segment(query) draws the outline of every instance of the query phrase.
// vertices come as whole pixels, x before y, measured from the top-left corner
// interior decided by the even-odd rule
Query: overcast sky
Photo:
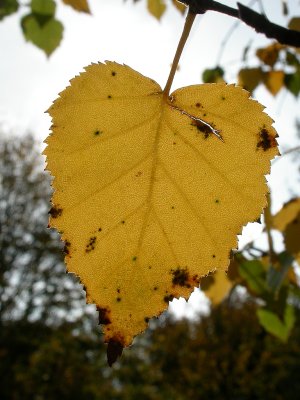
[[[17,15],[6,18],[0,22],[0,49],[1,53],[0,72],[0,127],[4,130],[18,134],[31,132],[42,141],[49,133],[50,119],[44,112],[68,84],[69,79],[82,71],[84,67],[93,62],[108,60],[124,63],[155,80],[163,87],[165,83],[183,25],[184,19],[174,7],[169,7],[160,22],[147,13],[145,0],[133,4],[133,0],[89,0],[92,16],[76,12],[69,7],[59,4],[57,11],[57,18],[62,21],[65,28],[63,42],[48,60],[43,52],[24,40],[19,23],[20,17],[28,12],[25,6]],[[234,22],[232,18],[211,12],[203,16],[198,16],[180,63],[180,70],[177,74],[172,89],[191,84],[200,83],[203,69],[215,66],[218,54],[222,45],[222,39]],[[295,141],[295,132],[294,123],[299,105],[291,95],[282,90],[275,100],[262,88],[255,93],[257,99],[267,107],[267,112],[275,121],[275,126],[280,136],[279,141],[281,148],[291,147]],[[237,72],[239,68],[242,49],[253,38],[253,49],[271,43],[262,35],[256,35],[252,29],[240,23],[239,28],[234,32],[226,46],[221,62],[226,68],[228,82],[235,82]],[[273,190],[280,191],[281,196],[274,201],[274,209],[278,209],[282,203],[291,197],[291,190],[300,195],[300,190],[296,186],[294,167],[283,159],[275,163],[270,181]],[[267,16],[273,21],[286,26],[289,18],[281,16],[281,0],[264,1]],[[288,0],[291,14],[300,15],[299,0]],[[256,225],[246,229],[245,241],[258,234],[260,228]],[[183,302],[176,301],[178,311],[187,312]],[[221,1],[235,7],[236,1]],[[288,168],[290,173],[281,173]]]

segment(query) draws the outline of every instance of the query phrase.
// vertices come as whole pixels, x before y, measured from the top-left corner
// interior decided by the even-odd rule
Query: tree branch
[[[238,9],[233,8],[225,5],[213,0],[184,0],[184,3],[188,5],[191,13],[196,14],[203,14],[207,11],[216,11],[239,19],[251,27],[255,29],[256,32],[265,34],[266,37],[276,39],[279,43],[300,48],[300,32],[282,27],[268,20],[266,16],[258,13],[250,8],[239,3],[237,3]]]

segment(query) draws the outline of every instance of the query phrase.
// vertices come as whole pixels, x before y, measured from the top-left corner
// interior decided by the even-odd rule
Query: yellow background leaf
[[[285,230],[285,242],[287,251],[295,257],[299,265],[300,265],[300,211],[296,216],[287,226]]]
[[[232,282],[229,280],[225,271],[219,270],[221,271],[217,271],[212,275],[210,275],[201,279],[200,286],[201,290],[203,290],[212,303],[212,304],[216,305],[220,303],[225,297],[228,293],[232,287]],[[206,280],[210,281],[211,279],[212,283],[206,286]]]
[[[300,198],[295,198],[284,204],[284,206],[277,213],[273,218],[272,224],[274,228],[282,232],[285,230],[286,226],[294,220],[299,212],[300,212]]]
[[[238,76],[238,84],[250,92],[252,92],[258,85],[262,80],[263,78],[263,73],[261,69],[259,68],[246,68],[240,70]]]
[[[256,54],[259,59],[264,63],[269,66],[273,67],[277,60],[278,59],[279,51],[285,47],[285,46],[276,42],[264,48],[257,49]]]
[[[285,72],[276,70],[277,71],[271,70],[273,71],[265,72],[263,75],[263,81],[266,87],[272,95],[276,95],[284,85],[284,73]]]
[[[87,0],[63,0],[63,3],[70,6],[77,11],[81,12],[90,13],[90,10],[89,5]]]
[[[179,1],[175,0],[172,0],[173,5],[183,14],[187,8],[187,6]]]
[[[55,179],[50,224],[61,232],[67,247],[66,259],[68,270],[77,274],[87,289],[88,299],[98,306],[100,322],[104,324],[105,340],[110,344],[129,345],[135,335],[145,329],[149,318],[162,312],[172,298],[182,296],[187,298],[201,277],[216,269],[227,269],[230,250],[237,245],[237,235],[245,223],[256,220],[266,204],[265,193],[267,189],[264,175],[270,171],[270,161],[277,153],[276,133],[268,116],[262,112],[263,106],[248,98],[249,93],[234,85],[216,84],[195,85],[176,90],[170,97],[165,96],[157,83],[126,66],[111,62],[89,65],[85,72],[71,81],[71,86],[65,89],[49,110],[53,120],[52,133],[47,140],[46,152],[48,167]]]
[[[164,0],[148,0],[147,6],[148,8],[149,13],[159,20],[164,13],[166,9],[166,6]]]

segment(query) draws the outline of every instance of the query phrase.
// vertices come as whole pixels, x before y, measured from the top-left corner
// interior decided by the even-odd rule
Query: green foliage
[[[259,260],[250,260],[252,261],[244,260],[239,266],[239,270],[240,276],[246,280],[247,285],[250,290],[254,291],[254,293],[259,294],[263,293],[266,288],[265,279],[265,270],[262,264]]]
[[[17,0],[0,0],[0,20],[1,20],[5,17],[10,15],[14,13],[18,10],[19,6],[19,4]]]
[[[216,67],[212,69],[207,69],[203,72],[202,77],[203,82],[206,83],[215,83],[224,81],[223,77],[224,75],[224,70],[219,66]]]
[[[97,337],[92,335],[74,335],[75,326],[67,325],[56,328],[47,327],[41,322],[39,323],[18,323],[2,326],[0,333],[0,394],[1,400],[30,400],[34,399],[61,400],[69,399],[76,400],[89,400],[112,399],[114,391],[113,382],[107,378],[109,371],[105,365],[106,361],[103,345]]]
[[[21,24],[24,36],[26,40],[31,42],[44,51],[49,56],[58,46],[62,40],[63,30],[63,26],[61,22],[55,19],[56,4],[54,0],[31,0],[31,13],[23,17],[21,21]]]
[[[261,309],[263,308],[257,310],[257,314],[260,324],[269,332],[277,337],[284,342],[287,341],[295,322],[295,316],[294,309],[291,305],[287,304],[285,310],[284,315],[284,319],[282,320],[273,312],[272,312],[267,309]]]

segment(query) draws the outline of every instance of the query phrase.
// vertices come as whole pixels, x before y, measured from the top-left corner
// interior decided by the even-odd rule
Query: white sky
[[[124,63],[157,81],[160,85],[164,86],[179,38],[183,27],[184,19],[174,7],[169,7],[160,22],[147,13],[145,0],[133,4],[133,0],[89,0],[92,12],[92,16],[79,13],[60,3],[57,10],[57,18],[63,22],[65,30],[62,43],[49,59],[37,48],[24,40],[19,23],[20,17],[28,12],[25,6],[16,16],[6,17],[0,24],[0,127],[9,132],[20,134],[31,132],[42,141],[47,136],[50,125],[50,118],[44,112],[61,91],[68,85],[68,81],[92,62],[108,60]],[[173,88],[201,82],[202,71],[206,68],[215,66],[222,39],[234,22],[232,18],[211,12],[203,16],[198,16],[180,63],[180,70],[175,77]],[[261,87],[255,94],[257,99],[267,107],[267,112],[275,121],[275,126],[279,134],[279,142],[282,149],[292,147],[295,143],[294,119],[299,109],[299,103],[283,89],[276,100]],[[235,82],[236,72],[239,68],[242,51],[250,39],[254,39],[253,49],[271,43],[262,35],[256,35],[252,29],[242,23],[232,36],[227,44],[221,63],[226,69],[228,81]],[[291,191],[300,195],[299,184],[296,180],[295,167],[285,160],[275,162],[270,181],[273,190],[280,193],[273,202],[275,211],[291,196]],[[263,1],[269,19],[285,26],[290,17],[282,17],[281,12],[281,0]],[[178,314],[193,314],[193,309],[199,305],[199,294],[193,294],[191,302],[193,306],[187,309],[184,300],[174,301]],[[241,243],[250,240],[261,232],[257,223],[246,228],[247,233]],[[300,15],[299,0],[288,0],[291,14]],[[237,1],[221,1],[234,7]]]

